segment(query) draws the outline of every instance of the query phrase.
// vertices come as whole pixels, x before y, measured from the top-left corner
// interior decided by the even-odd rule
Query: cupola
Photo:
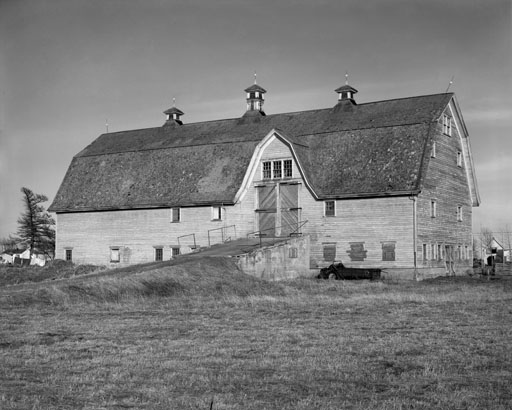
[[[182,125],[183,123],[180,118],[180,117],[185,114],[175,106],[175,101],[173,98],[173,107],[170,108],[163,112],[166,114],[166,121],[164,125]]]
[[[338,93],[338,102],[345,101],[349,101],[354,104],[356,104],[355,100],[354,99],[354,94],[358,92],[356,89],[347,84],[344,85],[336,89],[335,92]]]
[[[243,91],[247,92],[246,93],[247,109],[245,115],[265,115],[265,112],[263,111],[264,95],[266,92],[266,90],[257,84],[256,77],[256,73],[254,82],[255,83]]]

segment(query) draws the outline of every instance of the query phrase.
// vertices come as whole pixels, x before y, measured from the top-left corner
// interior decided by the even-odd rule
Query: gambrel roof
[[[254,117],[248,116],[238,118],[103,134],[73,158],[59,190],[49,210],[55,212],[127,209],[233,203],[258,145],[265,137],[274,132],[290,146],[313,195],[318,199],[412,194],[419,193],[430,150],[430,136],[438,119],[454,96],[450,93],[366,103],[357,105],[349,101],[341,101],[332,108]]]

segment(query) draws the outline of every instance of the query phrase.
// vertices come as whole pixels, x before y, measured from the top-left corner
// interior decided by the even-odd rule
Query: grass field
[[[305,279],[276,283],[263,282],[238,272],[229,260],[207,258],[196,261],[186,260],[176,264],[155,264],[111,272],[90,270],[83,275],[63,273],[36,283],[27,279],[22,284],[8,285],[2,280],[13,273],[0,272],[0,409],[206,409],[327,409],[512,409],[512,280],[506,275],[489,280],[476,277],[441,278],[420,282],[348,282]]]

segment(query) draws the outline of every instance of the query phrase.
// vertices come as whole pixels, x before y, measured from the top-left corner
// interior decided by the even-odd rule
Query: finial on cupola
[[[265,112],[263,111],[264,95],[266,92],[266,90],[257,84],[257,75],[255,71],[254,76],[254,84],[244,90],[246,92],[247,112],[243,115],[265,115]]]
[[[166,121],[164,125],[182,125],[183,123],[180,118],[184,113],[176,107],[176,101],[174,97],[173,100],[173,106],[165,111],[164,110],[164,114],[166,114]]]

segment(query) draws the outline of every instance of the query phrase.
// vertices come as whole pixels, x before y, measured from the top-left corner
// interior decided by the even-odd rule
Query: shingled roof
[[[314,194],[318,198],[390,195],[398,195],[419,190],[432,122],[437,121],[454,94],[448,93],[359,104],[342,101],[332,108],[254,117],[246,117],[189,124],[173,127],[159,127],[104,134],[74,157],[49,211],[64,212],[124,209],[233,203],[258,143],[273,130],[278,130],[291,145]]]

